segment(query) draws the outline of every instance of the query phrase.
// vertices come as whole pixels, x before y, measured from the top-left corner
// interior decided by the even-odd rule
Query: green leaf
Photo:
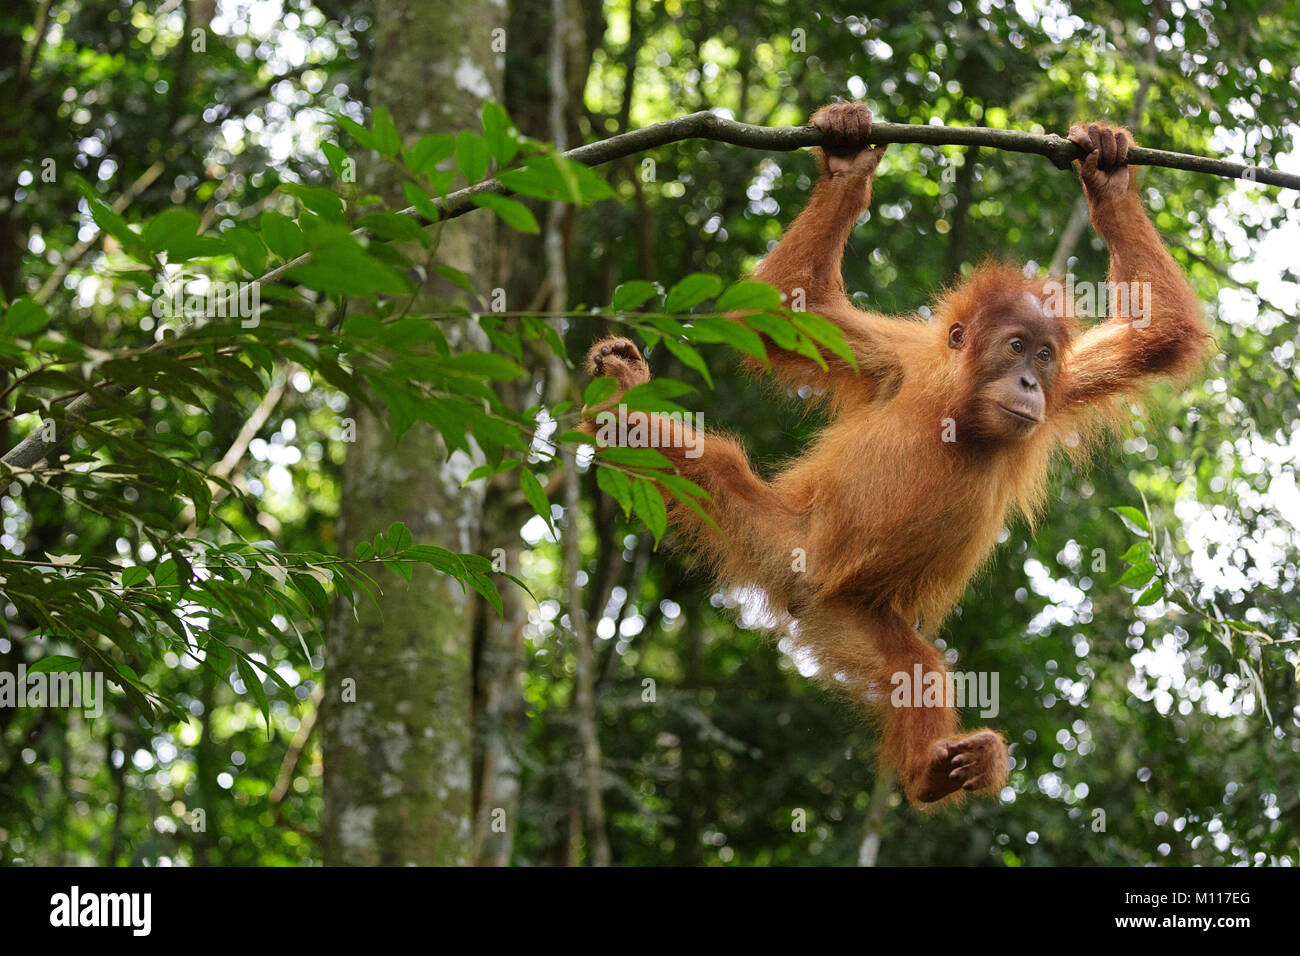
[[[221,239],[242,267],[252,275],[259,275],[264,271],[267,257],[267,250],[257,233],[246,227],[238,226],[229,229],[221,234]]]
[[[471,574],[466,579],[472,588],[486,599],[497,612],[499,617],[503,617],[503,603],[500,595],[494,583],[488,578],[481,574]]]
[[[587,205],[606,199],[616,199],[617,195],[604,178],[589,167],[579,162],[559,156],[553,158],[567,179],[576,183],[580,204]]]
[[[10,304],[5,312],[3,325],[5,333],[11,337],[27,337],[41,330],[49,321],[49,316],[44,306],[27,297],[20,297]]]
[[[652,469],[666,469],[672,467],[669,459],[656,449],[650,448],[607,447],[600,449],[599,454],[603,459],[613,464]]]
[[[510,381],[523,376],[526,372],[520,366],[505,356],[482,352],[466,352],[451,356],[441,362],[445,367],[461,372],[483,377],[495,381]]]
[[[691,346],[678,341],[670,336],[666,336],[663,341],[666,348],[688,367],[700,373],[711,388],[713,384],[707,365],[701,355]]]
[[[328,162],[333,170],[338,176],[342,177],[345,168],[344,164],[348,161],[349,157],[346,151],[337,144],[330,142],[322,142],[322,150],[326,157]]]
[[[632,507],[632,483],[626,474],[614,468],[600,467],[596,471],[597,485],[617,501],[621,507],[625,516],[630,515]]]
[[[634,280],[619,285],[615,290],[612,299],[611,308],[615,311],[627,311],[635,309],[641,306],[659,293],[659,288],[655,283],[643,280]]]
[[[746,280],[737,283],[729,288],[718,298],[717,311],[724,312],[739,310],[772,310],[781,308],[781,293],[768,284],[752,280]]]
[[[703,316],[693,320],[686,332],[692,339],[704,343],[725,343],[740,351],[758,358],[767,364],[767,356],[765,347],[761,338],[754,330],[736,321],[716,316]]]
[[[504,107],[495,101],[484,102],[482,110],[483,135],[490,154],[500,168],[506,165],[514,158],[518,150],[518,143],[514,128]]]
[[[269,735],[270,731],[269,701],[262,681],[254,671],[253,668],[243,656],[236,657],[236,663],[239,675],[246,688],[255,698],[267,724]]]
[[[495,465],[481,465],[472,470],[466,477],[461,485],[463,487],[474,481],[493,476],[513,469],[521,464],[520,459],[511,458]]]
[[[685,335],[686,325],[674,317],[652,313],[645,316],[645,321],[653,327],[654,331],[643,328],[637,330],[644,340],[648,348],[652,348],[659,343],[659,337],[656,332],[664,336],[679,337]]]
[[[1140,588],[1146,586],[1158,572],[1155,564],[1148,560],[1144,560],[1126,570],[1116,582],[1116,585],[1134,588]]]
[[[408,201],[415,210],[427,220],[431,222],[436,222],[441,218],[441,214],[433,200],[416,185],[410,182],[403,182],[403,191]]]
[[[374,109],[372,113],[372,128],[374,135],[374,148],[383,155],[390,158],[395,158],[401,148],[401,137],[393,122],[391,115],[386,107],[380,106]]]
[[[664,310],[670,313],[685,312],[706,300],[715,297],[722,291],[723,281],[715,275],[697,272],[685,277],[669,291]]]
[[[840,328],[823,317],[812,313],[794,312],[788,315],[796,327],[811,339],[825,346],[851,366],[857,368],[856,359],[848,345]]]
[[[306,241],[301,229],[296,223],[279,213],[272,210],[265,210],[260,214],[259,221],[263,239],[269,249],[283,260],[291,260],[302,254],[306,249]]]
[[[150,575],[149,568],[143,565],[136,565],[123,569],[121,576],[121,583],[124,588],[132,587],[148,579]]]
[[[38,660],[26,668],[26,674],[51,673],[62,673],[80,669],[81,663],[79,658],[66,655],[51,655]]]
[[[695,389],[680,381],[668,378],[657,378],[628,390],[620,400],[620,404],[626,405],[628,409],[649,412],[685,412],[684,407],[670,400],[685,394],[693,393]]]
[[[143,241],[153,252],[164,252],[176,245],[181,245],[197,236],[201,223],[199,215],[187,209],[179,207],[172,207],[165,210],[148,223],[143,235]]]
[[[323,619],[329,615],[329,599],[320,582],[312,574],[299,573],[289,574],[288,580],[297,591],[308,599],[309,604],[316,614]]]
[[[508,225],[517,231],[534,234],[541,232],[539,226],[532,212],[524,205],[516,200],[504,196],[488,193],[482,193],[471,198],[471,203],[476,206],[491,209]]]
[[[596,445],[597,441],[594,437],[583,432],[570,430],[565,432],[554,435],[550,440],[555,444],[573,444]]]
[[[1165,586],[1163,580],[1158,579],[1137,599],[1136,606],[1148,606],[1154,604],[1165,596]]]
[[[519,331],[506,328],[503,321],[494,315],[480,316],[479,323],[481,328],[486,332],[493,344],[501,351],[510,355],[518,361],[523,361],[523,349],[521,337]]]
[[[545,341],[555,355],[562,359],[567,359],[567,350],[563,341],[553,324],[537,316],[524,315],[522,319],[523,326],[529,337]]]
[[[298,198],[306,209],[310,210],[325,219],[337,223],[343,223],[343,199],[335,192],[327,187],[302,184],[286,184],[282,187],[285,192]]]
[[[531,159],[521,168],[503,171],[497,178],[511,191],[529,197],[585,205],[604,198],[613,198],[615,194],[605,181],[586,166],[563,157],[544,156]]]
[[[413,544],[413,535],[401,521],[391,523],[385,533],[387,539],[395,553],[404,551]]]
[[[224,677],[228,671],[232,661],[232,656],[228,646],[210,635],[203,645],[205,652],[205,663],[209,664],[216,673]]]
[[[1130,506],[1120,506],[1109,509],[1117,515],[1131,532],[1147,538],[1150,533],[1148,521],[1142,511]]]
[[[433,546],[420,545],[408,548],[404,556],[410,560],[427,564],[443,572],[455,575],[459,577],[462,573],[463,562],[453,553],[444,549]]]
[[[455,147],[455,141],[452,136],[444,134],[422,136],[413,148],[406,152],[407,163],[413,172],[424,175],[434,170],[436,166],[451,155]]]
[[[455,140],[455,150],[457,166],[470,184],[476,184],[482,180],[488,167],[489,154],[487,145],[481,136],[468,130],[462,130]]]
[[[458,175],[456,169],[435,170],[428,174],[429,186],[428,195],[438,197],[445,198]]]
[[[349,133],[354,140],[364,148],[379,151],[378,140],[374,133],[370,130],[341,114],[337,114],[336,118],[341,127]]]
[[[362,248],[359,240],[351,235],[351,231],[346,223],[319,216],[305,209],[299,215],[298,221],[310,250],[314,250],[329,246],[338,246]]]
[[[588,408],[593,408],[602,404],[612,397],[619,387],[617,380],[608,376],[594,379],[588,384],[584,392],[584,403]]]
[[[372,241],[365,244],[367,254],[379,262],[391,267],[399,273],[412,268],[414,264],[411,258],[396,246],[390,243]]]
[[[410,292],[410,284],[406,277],[368,253],[362,246],[347,236],[344,241],[332,242],[312,249],[312,256],[309,261],[290,270],[289,277],[310,287],[329,293],[364,296],[380,293],[398,295]]]
[[[828,369],[828,364],[822,352],[811,339],[796,330],[794,348],[798,353],[812,359],[820,368]]]
[[[667,489],[674,499],[688,507],[710,526],[717,530],[721,531],[712,517],[704,511],[699,502],[710,500],[710,496],[703,489],[686,479],[678,475],[664,473],[657,476],[657,480],[660,485]]]
[[[645,479],[638,479],[632,485],[632,500],[635,512],[646,524],[653,534],[657,546],[667,529],[667,512],[661,494],[655,484]]]
[[[771,313],[755,313],[745,317],[745,322],[754,329],[768,336],[782,349],[793,350],[797,348],[800,342],[801,336],[797,328],[786,317]]]
[[[178,569],[177,562],[170,557],[159,564],[154,574],[154,581],[156,585],[161,588],[165,588],[170,587],[176,584],[178,580]]]
[[[206,478],[191,471],[186,471],[181,474],[181,484],[193,503],[197,525],[201,527],[205,526],[209,520],[212,497],[212,490]]]
[[[554,534],[550,506],[543,487],[535,475],[527,469],[521,469],[520,474],[521,488],[529,504],[538,515],[543,519]]]
[[[446,264],[436,265],[434,271],[442,277],[464,289],[472,295],[477,297],[477,292],[470,277],[464,272]]]
[[[576,189],[560,173],[557,167],[550,157],[531,160],[521,168],[502,171],[497,178],[511,191],[523,196],[551,201],[577,203],[580,197]]]
[[[705,489],[689,479],[677,474],[665,472],[654,476],[655,480],[676,495],[707,501],[711,501],[712,497]]]
[[[430,238],[415,220],[409,216],[388,212],[378,212],[368,214],[357,219],[356,225],[369,231],[382,239],[402,241],[414,241],[428,248],[431,242]]]
[[[117,239],[126,253],[137,261],[144,263],[153,263],[154,258],[148,247],[137,233],[129,227],[123,218],[100,199],[90,198],[88,202],[92,217],[100,229]]]
[[[1130,564],[1135,564],[1144,559],[1149,555],[1151,547],[1151,542],[1146,540],[1136,542],[1121,556],[1121,560]]]

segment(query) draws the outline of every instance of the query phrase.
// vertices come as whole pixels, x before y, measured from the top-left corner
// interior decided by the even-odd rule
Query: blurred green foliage
[[[1206,301],[1223,356],[1187,393],[1156,389],[1133,425],[1081,475],[1062,471],[1038,527],[1015,526],[940,638],[963,668],[997,672],[1016,769],[1001,799],[918,815],[873,778],[874,737],[848,707],[817,689],[763,631],[737,623],[734,597],[713,592],[587,476],[580,533],[597,649],[597,700],[613,858],[623,864],[855,864],[869,833],[880,864],[1206,864],[1299,862],[1300,742],[1294,644],[1224,643],[1216,614],[1283,642],[1298,636],[1296,272],[1277,244],[1295,238],[1297,195],[1168,170],[1148,170],[1143,192],[1156,223]],[[191,49],[192,4],[159,16],[128,0],[56,4],[34,56],[38,2],[22,0],[1,13],[0,282],[7,299],[5,356],[63,360],[69,375],[100,373],[150,390],[74,456],[73,467],[103,453],[121,474],[68,473],[0,495],[8,557],[78,556],[91,569],[43,592],[35,576],[7,581],[0,671],[50,655],[87,622],[50,619],[125,560],[168,578],[165,528],[210,524],[212,544],[269,540],[318,570],[334,563],[345,400],[361,375],[401,425],[486,439],[492,472],[535,412],[503,402],[494,383],[537,372],[539,348],[581,356],[605,320],[571,317],[562,342],[535,316],[483,322],[499,364],[418,369],[482,398],[493,414],[449,423],[435,395],[407,389],[411,375],[383,375],[398,353],[447,360],[435,342],[394,336],[409,261],[384,244],[351,243],[342,223],[366,199],[346,176],[348,158],[398,152],[381,115],[334,130],[333,115],[361,118],[370,25],[365,5],[289,2],[273,25],[214,20],[201,53]],[[1082,116],[1128,120],[1143,145],[1272,165],[1291,160],[1300,85],[1300,3],[895,3],[813,13],[788,4],[618,2],[601,6],[578,128],[589,140],[708,107],[763,125],[799,124],[832,96],[864,98],[888,121],[1003,126],[1059,132]],[[319,861],[320,757],[311,729],[320,662],[308,636],[324,617],[316,579],[253,560],[247,590],[229,589],[230,642],[282,676],[264,682],[187,662],[174,639],[138,620],[120,624],[140,685],[170,707],[149,722],[119,701],[95,719],[52,708],[0,708],[0,860],[6,863],[292,864]],[[693,272],[740,280],[799,208],[815,176],[812,159],[688,141],[603,170],[618,199],[576,211],[570,244],[571,300],[604,305],[630,280],[657,280],[666,290]],[[987,256],[1048,265],[1080,193],[1073,176],[1027,155],[896,145],[883,163],[872,208],[849,244],[845,279],[873,309],[911,313]],[[520,574],[533,596],[524,633],[522,785],[515,862],[582,862],[573,681],[560,547],[538,531]],[[248,277],[295,255],[302,245],[323,257],[294,273],[261,330],[220,329],[240,344],[251,381],[195,336],[192,374],[151,354],[146,262],[217,254],[226,278]],[[696,385],[700,396],[667,396],[740,435],[765,469],[794,453],[818,420],[799,400],[737,375],[737,352],[718,344],[670,348],[643,322],[656,374]],[[495,114],[479,137],[431,138],[405,154],[418,206],[510,157]],[[1136,608],[1142,590],[1117,584],[1136,536],[1111,510],[1147,500],[1168,601]],[[202,474],[232,446],[267,388],[282,388],[205,522]],[[1067,263],[1083,281],[1105,276],[1105,247],[1086,229]],[[15,388],[0,424],[5,449],[40,424]],[[527,206],[494,205],[493,212],[525,233],[537,228]],[[365,224],[381,238],[412,238],[382,211]],[[74,383],[34,379],[46,399]],[[110,239],[77,253],[98,225]],[[128,195],[121,223],[105,210]],[[288,55],[306,43],[310,66]]]

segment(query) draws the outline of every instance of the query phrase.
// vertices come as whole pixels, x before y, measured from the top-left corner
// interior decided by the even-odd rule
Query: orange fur
[[[769,482],[755,475],[741,446],[730,438],[706,433],[701,458],[686,458],[680,436],[658,445],[682,474],[703,486],[714,498],[707,508],[721,534],[684,507],[668,502],[681,545],[710,567],[721,585],[760,588],[778,627],[818,662],[822,681],[864,702],[883,725],[881,762],[898,770],[909,801],[923,804],[963,741],[974,747],[981,771],[966,789],[996,791],[1007,779],[1006,747],[999,733],[958,735],[954,710],[887,706],[890,675],[920,663],[926,672],[944,672],[943,656],[914,627],[937,628],[993,551],[999,531],[1014,512],[1032,522],[1043,501],[1051,461],[1059,450],[1076,457],[1116,414],[1118,397],[1138,391],[1155,376],[1183,378],[1201,363],[1208,341],[1196,298],[1161,243],[1132,187],[1125,196],[1089,196],[1094,224],[1111,248],[1111,281],[1148,281],[1153,289],[1151,325],[1139,331],[1122,314],[1079,334],[1072,319],[1058,318],[1059,373],[1044,386],[1045,420],[1016,441],[985,440],[969,429],[979,367],[1018,297],[1044,298],[1044,282],[1007,265],[987,264],[937,298],[931,319],[889,317],[855,309],[845,294],[840,268],[844,245],[860,212],[870,201],[873,168],[822,177],[806,207],[755,274],[792,297],[801,289],[808,309],[838,325],[857,359],[858,371],[828,353],[825,371],[805,356],[768,345],[773,375],[790,386],[808,384],[827,405],[831,418],[808,449]],[[624,388],[649,378],[643,362],[632,371],[613,357],[609,366],[593,361],[592,374],[615,374]],[[965,347],[950,348],[949,329],[957,321],[967,329]],[[946,420],[956,429],[956,441],[944,441]]]

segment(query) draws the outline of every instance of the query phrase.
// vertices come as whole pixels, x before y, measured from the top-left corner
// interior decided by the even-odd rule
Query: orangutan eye
[[[1013,339],[1011,342],[1011,347],[1014,353],[1020,354],[1024,352],[1024,343],[1019,339]]]
[[[1051,361],[1052,353],[1050,349],[1044,346],[1038,353],[1037,358],[1042,362],[1046,363]]]

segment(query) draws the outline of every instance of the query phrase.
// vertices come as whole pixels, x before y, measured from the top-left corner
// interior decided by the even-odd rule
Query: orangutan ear
[[[965,330],[964,325],[960,322],[954,322],[950,327],[948,335],[948,343],[950,349],[957,350],[961,350],[965,344]]]

